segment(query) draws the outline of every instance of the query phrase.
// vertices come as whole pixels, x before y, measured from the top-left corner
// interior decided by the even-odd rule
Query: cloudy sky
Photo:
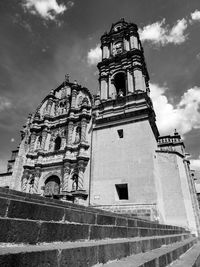
[[[81,84],[89,88],[92,93],[96,93],[98,89],[98,74],[96,66],[100,56],[99,41],[100,37],[105,31],[109,31],[111,24],[123,17],[128,21],[136,23],[140,30],[140,34],[144,49],[146,61],[150,76],[151,86],[151,93],[157,115],[157,123],[161,134],[172,134],[175,128],[181,133],[185,141],[187,150],[191,155],[191,161],[194,167],[200,168],[200,48],[200,0],[75,0],[70,1],[64,0],[0,0],[0,7],[0,138],[0,170],[4,170],[6,162],[10,155],[10,151],[18,146],[20,138],[19,132],[29,113],[33,113],[40,101],[48,94],[50,90],[57,87],[63,80],[65,74],[69,72],[71,81],[77,80]]]

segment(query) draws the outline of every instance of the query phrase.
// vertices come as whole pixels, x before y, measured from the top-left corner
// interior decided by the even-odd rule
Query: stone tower
[[[157,197],[155,182],[155,166],[154,162],[155,152],[157,145],[157,139],[159,135],[155,120],[155,115],[152,102],[149,96],[149,77],[144,58],[143,49],[139,38],[137,25],[125,22],[123,19],[118,22],[113,24],[109,32],[104,34],[101,38],[102,60],[98,65],[99,73],[100,95],[96,97],[93,111],[95,115],[95,122],[93,127],[92,148],[92,172],[91,195],[91,203],[98,205],[115,206],[120,209],[129,207],[135,211],[135,204],[146,207],[150,207],[153,212]]]

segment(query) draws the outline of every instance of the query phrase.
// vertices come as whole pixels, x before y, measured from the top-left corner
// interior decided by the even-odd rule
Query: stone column
[[[127,70],[127,74],[128,86],[128,93],[133,93],[134,91],[133,76],[132,71],[131,70]]]
[[[34,132],[32,132],[31,137],[30,150],[32,153],[34,151],[36,138],[36,133]]]
[[[85,167],[83,163],[79,163],[78,168],[79,171],[78,176],[78,190],[84,190],[84,175]]]
[[[109,98],[115,99],[116,97],[116,91],[115,87],[113,83],[113,80],[111,79],[111,75],[109,78]]]
[[[49,115],[51,114],[51,110],[53,102],[53,100],[52,99],[48,99],[47,107],[46,110],[46,114]]]
[[[38,187],[41,174],[41,173],[40,169],[36,169],[34,175],[34,182],[32,190],[32,193],[37,193],[38,191]]]
[[[81,123],[81,142],[86,142],[86,134],[87,124],[87,120],[84,118],[82,118]]]
[[[68,126],[68,137],[67,144],[72,144],[72,137],[73,133],[74,125],[72,121],[69,121]]]
[[[130,44],[128,39],[126,38],[124,38],[124,47],[126,51],[129,51],[130,49]]]
[[[107,79],[108,78],[105,77],[101,78],[100,85],[101,91],[100,89],[101,96],[101,100],[107,100],[108,96],[108,86]]]
[[[71,108],[75,108],[76,106],[76,101],[77,93],[76,89],[73,89],[72,91],[72,95]]]
[[[42,137],[41,148],[43,151],[45,149],[45,145],[47,137],[48,131],[47,133],[47,129],[44,129],[42,133]]]
[[[64,172],[63,177],[63,186],[62,191],[67,191],[67,192],[71,191],[69,187],[70,186],[69,179],[71,171],[70,165],[65,165],[63,171]]]
[[[22,192],[26,192],[27,185],[29,176],[29,171],[28,170],[24,170],[24,173],[23,173],[21,186]]]
[[[109,58],[109,50],[108,45],[105,45],[104,43],[103,50],[103,60],[105,58]]]
[[[134,72],[135,86],[135,90],[139,90],[146,91],[144,87],[144,78],[141,70],[139,69],[135,69]]]
[[[68,98],[67,96],[66,103],[66,112],[67,114],[70,108],[69,96]]]
[[[138,49],[138,41],[137,37],[132,35],[131,37],[130,35],[130,45],[131,49]]]

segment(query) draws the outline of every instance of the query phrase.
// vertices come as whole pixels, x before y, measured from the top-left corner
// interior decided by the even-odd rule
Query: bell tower
[[[149,78],[144,59],[143,50],[139,37],[137,25],[130,23],[125,22],[122,18],[119,22],[113,24],[109,32],[104,34],[101,38],[102,60],[98,65],[99,72],[100,92],[100,100],[116,99],[117,97],[124,96],[139,92],[148,92],[148,84]]]
[[[144,57],[142,45],[139,37],[137,25],[132,23],[128,23],[122,19],[111,26],[109,33],[106,32],[101,38],[102,60],[97,66],[99,70],[99,94],[95,99],[95,108],[94,108],[99,116],[96,117],[96,125],[101,124],[107,120],[107,123],[115,122],[122,119],[127,120],[147,119],[150,123],[152,129],[156,139],[157,139],[159,135],[157,127],[155,123],[155,114],[153,108],[152,102],[149,96],[149,77]]]
[[[149,94],[149,77],[144,57],[142,45],[139,37],[137,25],[129,23],[122,19],[113,25],[108,33],[104,33],[101,39],[102,59],[97,66],[99,70],[99,94],[95,98],[95,104],[93,108],[93,114],[94,118],[92,140],[91,177],[90,204],[102,207],[116,207],[133,209],[133,213],[135,213],[134,208],[137,204],[141,207],[147,205],[153,209],[157,199],[157,195],[155,177],[155,151],[157,147],[157,141],[159,134],[156,124],[155,114]],[[156,212],[152,210],[152,215]]]

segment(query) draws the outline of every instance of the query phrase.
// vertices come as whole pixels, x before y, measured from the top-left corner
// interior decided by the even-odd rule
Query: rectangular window
[[[120,200],[128,200],[128,184],[117,184],[115,185],[116,189],[119,199]]]
[[[123,138],[123,129],[118,129],[120,130],[117,130],[119,138]]]

